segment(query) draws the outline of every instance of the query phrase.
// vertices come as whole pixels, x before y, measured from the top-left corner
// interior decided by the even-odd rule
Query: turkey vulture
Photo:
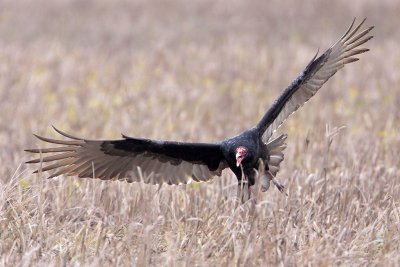
[[[267,190],[271,180],[281,192],[285,187],[276,180],[275,176],[284,157],[282,153],[286,146],[285,141],[287,136],[283,134],[274,139],[270,140],[273,133],[284,121],[291,114],[311,98],[327,80],[346,64],[359,60],[354,56],[368,51],[367,48],[358,48],[373,37],[367,34],[374,28],[360,29],[366,19],[354,28],[355,19],[344,35],[336,43],[320,56],[315,55],[300,75],[289,85],[272,105],[256,126],[233,137],[214,143],[194,143],[152,140],[130,137],[123,135],[121,140],[90,140],[76,137],[65,133],[55,128],[57,132],[69,140],[56,140],[34,135],[39,139],[46,142],[61,145],[53,148],[26,149],[27,152],[39,153],[41,157],[26,163],[39,163],[40,167],[36,172],[44,172],[52,170],[56,170],[49,178],[64,174],[70,176],[75,175],[81,178],[98,178],[104,180],[125,180],[129,182],[136,182],[141,181],[152,184],[184,184],[192,180],[197,182],[210,180],[214,176],[221,175],[222,170],[229,167],[237,177],[239,183],[238,194],[242,201],[249,199],[256,177],[256,170],[260,169],[263,173],[260,177],[263,191]],[[50,164],[42,167],[42,163]],[[243,197],[243,191],[247,197]]]

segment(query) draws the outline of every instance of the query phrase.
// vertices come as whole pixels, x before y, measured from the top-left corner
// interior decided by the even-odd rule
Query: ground
[[[400,108],[400,33],[398,29],[399,0],[315,1],[186,1],[182,0],[162,1],[0,1],[0,264],[9,266],[50,265],[97,265],[179,266],[186,265],[209,266],[296,266],[367,265],[396,266],[400,261],[400,156]],[[318,50],[323,51],[342,35],[354,18],[368,17],[366,26],[375,25],[374,38],[366,46],[372,50],[360,56],[360,61],[347,66],[333,77],[316,96],[287,121],[279,131],[288,133],[288,145],[278,178],[286,185],[288,197],[272,187],[267,193],[259,193],[256,208],[244,205],[235,210],[236,177],[228,171],[211,182],[177,186],[155,186],[63,177],[47,180],[45,174],[32,174],[33,168],[23,163],[32,157],[22,150],[40,146],[32,133],[55,137],[52,124],[67,132],[91,139],[119,138],[121,132],[131,136],[184,141],[216,141],[236,134],[254,125],[278,95],[302,70]]]

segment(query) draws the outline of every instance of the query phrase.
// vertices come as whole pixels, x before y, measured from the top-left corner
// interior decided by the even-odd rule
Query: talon
[[[284,186],[283,184],[282,184],[274,178],[273,180],[272,180],[275,185],[278,189],[279,191],[284,192],[285,187]]]
[[[268,177],[274,184],[281,193],[285,193],[287,196],[287,193],[285,191],[285,186],[277,180],[269,170],[266,173],[271,177]]]

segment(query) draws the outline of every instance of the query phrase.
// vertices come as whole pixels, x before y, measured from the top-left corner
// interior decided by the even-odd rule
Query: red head
[[[241,146],[236,149],[236,164],[238,168],[240,166],[243,159],[244,159],[248,152],[248,149],[245,147]]]

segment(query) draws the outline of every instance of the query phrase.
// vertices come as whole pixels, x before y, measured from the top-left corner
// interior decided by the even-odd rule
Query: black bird
[[[365,19],[353,29],[355,19],[344,35],[336,43],[320,56],[315,55],[303,71],[283,92],[273,104],[256,126],[233,137],[214,143],[192,143],[154,140],[134,138],[123,135],[123,139],[117,140],[89,140],[75,137],[53,128],[59,133],[70,140],[56,140],[34,135],[40,140],[62,146],[39,149],[29,149],[25,151],[41,154],[39,158],[26,163],[40,163],[40,168],[36,172],[44,172],[52,170],[57,170],[49,178],[64,174],[70,176],[75,175],[81,178],[99,178],[103,180],[125,180],[129,182],[136,182],[140,181],[153,184],[183,184],[193,180],[197,182],[206,181],[217,175],[221,175],[222,170],[229,167],[235,174],[239,182],[238,195],[243,201],[249,198],[256,178],[256,172],[262,165],[265,173],[261,177],[261,183],[264,190],[268,189],[271,180],[281,192],[285,188],[276,180],[275,176],[284,157],[282,153],[286,146],[285,141],[287,135],[281,135],[274,139],[270,140],[273,133],[283,122],[290,115],[311,98],[327,80],[346,64],[357,61],[356,55],[369,51],[369,49],[358,48],[373,37],[368,35],[373,27],[360,31]],[[42,158],[42,154],[55,153]],[[51,164],[42,167],[42,162]],[[247,196],[243,198],[242,190]]]

